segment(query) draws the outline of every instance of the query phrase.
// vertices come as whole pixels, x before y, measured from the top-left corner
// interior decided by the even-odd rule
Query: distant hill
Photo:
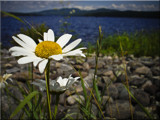
[[[159,18],[159,11],[123,11],[108,9],[103,8],[94,10],[82,10],[75,8],[65,8],[61,9],[55,9],[42,11],[38,12],[26,13],[11,13],[16,15],[19,16],[47,16],[51,15],[62,16],[94,16],[98,17],[99,16],[116,17],[134,17],[151,18]],[[69,13],[72,11],[74,10],[75,12],[71,14]]]

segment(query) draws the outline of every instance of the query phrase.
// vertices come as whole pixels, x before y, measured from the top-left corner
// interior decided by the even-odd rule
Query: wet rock
[[[116,101],[112,104],[108,104],[106,108],[106,114],[114,118],[121,119],[129,119],[131,115],[130,110],[130,106],[129,101],[119,100]],[[134,108],[131,104],[132,111],[134,112]]]
[[[142,90],[138,89],[136,89],[134,93],[134,96],[142,105],[147,106],[150,104],[150,98],[148,94]],[[134,102],[135,102],[135,101],[134,100]]]
[[[144,67],[140,67],[135,70],[135,73],[140,75],[144,75],[150,77],[152,76],[152,74],[151,70],[147,67],[143,66]]]
[[[73,96],[69,96],[67,99],[67,103],[70,105],[73,105],[77,102],[79,101],[80,102],[84,101],[84,97],[81,95],[77,96],[79,95],[71,95]]]

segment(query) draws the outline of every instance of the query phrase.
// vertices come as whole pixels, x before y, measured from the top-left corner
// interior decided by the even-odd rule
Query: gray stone
[[[130,110],[130,106],[129,101],[119,100],[116,101],[112,104],[108,104],[106,108],[106,114],[110,116],[111,117],[119,119],[129,119],[131,115]],[[134,112],[134,108],[131,104],[132,112],[133,114]]]
[[[144,75],[150,77],[152,76],[152,74],[151,70],[147,67],[143,66],[144,67],[140,67],[135,70],[135,73],[140,75]]]
[[[121,91],[119,95],[119,99],[125,100],[129,100],[129,94],[125,87],[121,90]],[[134,91],[130,86],[130,89],[129,89],[132,94],[134,95]]]
[[[108,71],[103,72],[104,77],[105,76],[108,76],[111,80],[115,82],[116,80],[116,78],[112,70]]]
[[[138,76],[140,75],[132,75],[134,76],[130,76],[130,80],[129,81],[130,85],[140,86],[147,80],[143,77]]]
[[[77,96],[79,95],[71,95],[73,96],[69,96],[67,99],[67,103],[70,105],[73,105],[77,102],[79,101],[81,104],[83,100],[84,102],[84,97],[81,95]]]
[[[77,105],[75,106],[74,106],[68,109],[66,113],[66,117],[65,115],[66,119],[71,119],[75,120],[79,119],[83,119],[83,116],[81,115],[79,107]]]
[[[15,68],[8,69],[7,68],[6,73],[11,74],[21,71],[20,70],[18,67],[13,67]]]
[[[105,76],[102,77],[102,78],[105,84],[108,85],[112,83],[112,81],[109,77]]]
[[[160,76],[160,66],[154,66],[156,67],[152,67],[151,70],[154,76]]]
[[[142,90],[138,89],[137,88],[134,92],[134,96],[142,105],[147,106],[150,104],[150,98],[148,94]],[[136,103],[135,100],[134,102]]]
[[[115,85],[113,84],[111,84],[108,88],[105,93],[105,95],[110,96],[115,99],[118,97],[118,91]]]
[[[92,74],[90,74],[86,77],[84,79],[85,83],[87,83],[87,85],[85,84],[86,87],[89,88],[87,87],[92,87],[93,86],[93,82],[94,74],[90,73]]]
[[[108,103],[111,104],[114,102],[112,97],[108,96],[103,96],[103,99],[102,104],[104,105]]]
[[[82,64],[84,65],[83,66],[84,70],[89,70],[90,68],[89,64],[86,62]]]
[[[115,85],[119,93],[125,88],[123,84],[121,83],[117,83],[113,84]]]

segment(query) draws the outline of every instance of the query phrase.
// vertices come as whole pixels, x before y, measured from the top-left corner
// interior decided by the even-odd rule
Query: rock
[[[11,74],[21,71],[20,70],[18,67],[13,67],[15,68],[8,69],[7,68],[6,73]]]
[[[119,99],[124,100],[129,100],[129,94],[125,87],[124,87],[119,94]],[[134,92],[133,88],[129,87],[131,88],[129,89],[132,94],[134,95]],[[131,97],[130,96],[130,98],[131,98]]]
[[[138,76],[140,75],[132,75],[134,76],[130,76],[129,84],[131,85],[140,86],[147,80],[143,77]]]
[[[114,102],[112,97],[108,96],[103,96],[103,99],[102,104],[105,105],[107,103],[112,104]]]
[[[68,77],[72,72],[73,74],[74,69],[70,66],[66,64],[61,64],[60,68],[57,69],[58,75],[62,76],[63,77]]]
[[[109,77],[105,76],[103,76],[102,79],[106,85],[108,85],[112,83],[112,81]]]
[[[153,84],[154,84],[158,87],[156,88],[160,88],[160,76],[156,76],[152,77]]]
[[[87,77],[84,78],[85,83],[88,83],[86,84],[88,85],[85,84],[86,88],[91,87],[93,86],[93,82],[94,74],[90,73]]]
[[[67,115],[68,117],[65,118],[67,119],[72,119],[70,118],[74,119],[72,120],[83,119],[83,117],[80,112],[79,106],[77,105],[75,106],[74,106],[68,109],[66,113],[66,117]],[[70,116],[68,116],[68,115],[69,115]]]
[[[130,106],[129,101],[119,100],[116,101],[112,104],[108,104],[106,108],[106,114],[114,118],[121,119],[129,119],[131,115],[130,110]],[[133,114],[134,112],[134,108],[131,104],[132,112]]]
[[[131,61],[133,62],[129,62],[128,65],[129,66],[131,67],[131,71],[133,71],[140,67],[143,67],[143,64],[137,61]]]
[[[111,80],[115,82],[116,80],[116,78],[114,74],[113,75],[113,71],[109,70],[111,71],[107,71],[103,73],[104,76],[108,76]]]
[[[25,82],[27,82],[25,81],[30,79],[30,77],[28,71],[24,72],[16,72],[16,73],[12,75],[12,78],[18,81]]]
[[[160,101],[160,92],[157,92],[155,96],[156,100],[159,101]]]
[[[154,66],[156,67],[152,67],[151,70],[154,76],[160,76],[160,67],[158,66]]]
[[[88,71],[90,68],[89,64],[86,62],[84,63],[83,64],[83,69]]]
[[[82,78],[84,78],[89,74],[87,72],[83,72],[82,70],[81,74]],[[78,72],[74,72],[72,76],[75,77],[79,77],[79,73]]]
[[[65,101],[66,101],[64,92],[62,95],[61,93],[59,100],[59,104],[64,105],[65,105]]]
[[[7,69],[10,69],[14,66],[12,64],[8,63],[3,66]]]
[[[151,70],[147,67],[143,66],[144,67],[140,67],[135,70],[135,73],[140,75],[144,75],[150,77],[152,76],[152,74]]]
[[[151,86],[152,84],[153,83],[149,80],[147,80],[142,86],[141,88],[144,90],[146,86]]]
[[[74,95],[67,97],[67,103],[70,105],[74,105],[77,101],[81,102],[84,101],[84,97],[81,95],[77,96],[79,95]]]
[[[81,65],[76,65],[74,66],[76,70],[83,70],[83,66]]]
[[[109,85],[108,90],[106,90],[105,95],[109,96],[115,99],[118,97],[118,91],[115,85],[111,84],[113,85]]]
[[[144,106],[148,106],[150,103],[150,98],[148,94],[142,90],[138,89],[136,89],[134,93],[134,97]],[[135,102],[135,101],[134,100],[134,102]]]
[[[157,87],[154,85],[148,85],[144,87],[144,91],[150,94],[151,95],[155,95],[156,91],[157,91]]]
[[[113,84],[115,85],[119,93],[125,88],[123,84],[121,83],[117,83]]]
[[[133,117],[135,120],[141,120],[139,119],[144,120],[149,120],[148,116],[143,112],[139,111],[137,111],[135,110]]]

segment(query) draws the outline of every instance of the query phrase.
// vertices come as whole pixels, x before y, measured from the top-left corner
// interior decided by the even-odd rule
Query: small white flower
[[[47,33],[44,33],[44,41],[41,40],[40,39],[38,44],[36,44],[34,40],[28,36],[27,36],[23,34],[19,34],[17,35],[18,37],[13,36],[12,38],[21,46],[15,46],[9,49],[10,52],[12,52],[11,55],[14,56],[24,56],[18,60],[18,63],[21,64],[25,64],[33,62],[35,68],[38,64],[39,70],[42,74],[47,64],[49,59],[60,60],[64,58],[62,57],[69,56],[80,56],[84,57],[86,56],[82,53],[82,49],[87,49],[84,47],[73,50],[81,41],[81,39],[78,39],[66,46],[72,36],[71,34],[66,34],[62,35],[55,43],[55,38],[54,33],[50,28]]]
[[[11,74],[5,74],[2,76],[0,76],[0,90],[1,88],[5,88],[5,87],[8,83],[5,81],[8,79],[11,81],[12,81],[12,79],[8,77],[11,77],[13,75]]]
[[[63,78],[63,80],[61,76],[56,79],[58,80],[51,80],[49,81],[50,85],[49,84],[50,90],[50,92],[63,92],[69,88],[73,83],[77,81],[77,79],[81,78],[79,77],[73,78],[70,74],[69,78]],[[36,80],[36,81],[31,84],[33,84],[39,87],[41,91],[47,90],[46,89],[46,81],[44,80]]]

